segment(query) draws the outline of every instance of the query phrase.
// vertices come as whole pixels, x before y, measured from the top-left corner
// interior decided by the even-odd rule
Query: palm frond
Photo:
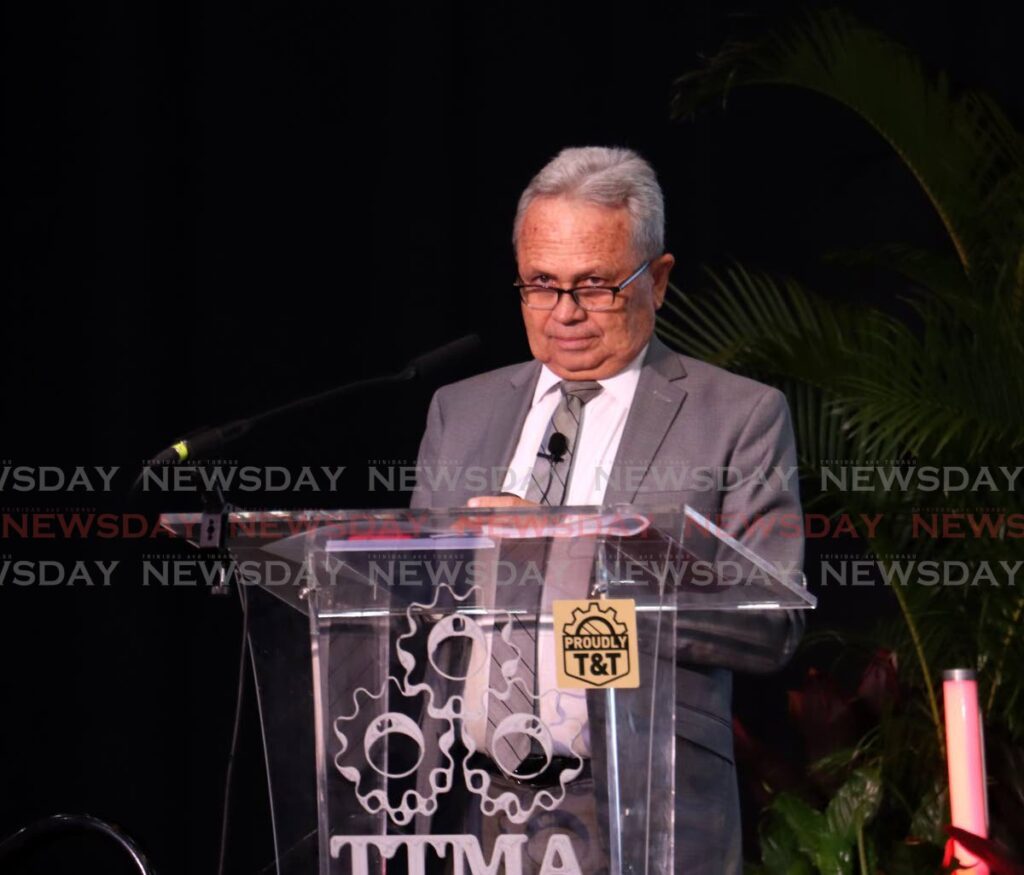
[[[1022,271],[1003,273],[1005,264],[1020,265],[1024,231],[1024,159],[1020,137],[1000,108],[985,95],[969,92],[954,96],[945,75],[929,76],[917,58],[905,48],[838,9],[810,12],[800,23],[771,32],[757,42],[728,44],[703,67],[676,79],[671,112],[682,119],[713,99],[726,100],[732,88],[754,85],[786,85],[800,87],[836,100],[864,118],[889,144],[917,180],[939,216],[964,269],[978,281],[981,294],[1020,301]]]
[[[790,279],[783,282],[734,266],[722,274],[708,272],[715,291],[703,298],[672,287],[658,325],[662,337],[685,352],[778,384],[801,385],[816,392],[814,410],[791,389],[791,402],[803,405],[796,418],[812,452],[842,447],[863,453],[862,458],[899,458],[907,454],[956,458],[959,463],[993,452],[1010,459],[1024,446],[1024,346],[1012,320],[994,320],[967,305],[957,310],[942,300],[912,297],[923,324],[917,333],[897,318],[873,309],[854,308],[824,300]]]
[[[891,243],[871,248],[838,250],[824,255],[824,263],[850,268],[868,266],[882,269],[903,277],[917,287],[955,302],[971,299],[976,309],[982,306],[981,302],[973,299],[970,282],[958,260],[950,254],[937,253],[900,243]]]

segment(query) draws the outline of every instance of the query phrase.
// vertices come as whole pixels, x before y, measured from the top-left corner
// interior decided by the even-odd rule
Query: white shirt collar
[[[636,386],[636,382],[649,346],[649,341],[631,362],[620,372],[612,376],[598,381],[604,390],[619,400],[631,401]],[[534,406],[563,380],[548,368],[546,364],[542,366],[533,398]]]

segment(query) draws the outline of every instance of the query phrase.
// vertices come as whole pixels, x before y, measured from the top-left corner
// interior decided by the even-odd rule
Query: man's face
[[[674,258],[666,253],[653,261],[648,269],[617,295],[614,310],[589,312],[577,306],[569,295],[562,295],[554,311],[528,309],[523,303],[522,311],[532,355],[563,379],[584,380],[610,378],[624,369],[639,353],[653,333],[655,311],[661,306]],[[560,197],[542,197],[534,199],[526,211],[517,243],[517,257],[520,279],[527,284],[549,285],[563,288],[618,285],[643,263],[632,247],[630,218],[626,208],[611,208]]]

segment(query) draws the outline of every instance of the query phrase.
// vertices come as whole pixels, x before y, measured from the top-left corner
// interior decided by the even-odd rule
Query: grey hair
[[[523,192],[519,200],[513,227],[513,245],[517,246],[525,214],[531,202],[538,197],[565,197],[610,207],[625,207],[630,214],[633,246],[639,256],[651,260],[664,251],[664,208],[662,192],[653,169],[647,161],[634,151],[626,148],[592,147],[565,148],[536,174]]]

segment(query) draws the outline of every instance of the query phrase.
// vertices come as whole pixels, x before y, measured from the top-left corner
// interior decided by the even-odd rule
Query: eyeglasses
[[[616,295],[646,271],[650,264],[648,260],[617,286],[590,286],[565,289],[557,287],[527,284],[520,282],[513,283],[519,291],[520,299],[528,308],[538,310],[552,310],[556,308],[563,294],[569,294],[576,305],[589,312],[610,310],[615,307]]]

